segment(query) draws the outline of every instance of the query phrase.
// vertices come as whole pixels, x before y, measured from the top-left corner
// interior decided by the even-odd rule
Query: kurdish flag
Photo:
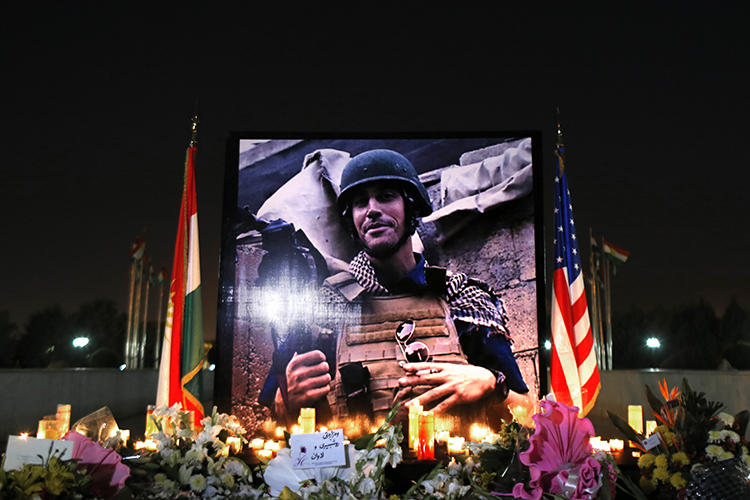
[[[184,410],[195,412],[195,423],[203,418],[204,410],[200,401],[202,385],[201,371],[204,355],[204,344],[202,328],[202,312],[197,209],[194,168],[195,140],[192,140],[186,154],[183,192],[178,225],[169,297],[159,373],[156,405],[172,405],[180,401]]]

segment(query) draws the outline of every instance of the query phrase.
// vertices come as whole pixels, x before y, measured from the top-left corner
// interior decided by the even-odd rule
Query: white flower
[[[364,495],[368,495],[376,490],[376,484],[373,479],[369,477],[365,477],[360,481],[358,491]]]
[[[733,426],[733,425],[735,421],[734,417],[730,414],[723,412],[718,413],[718,417],[725,425],[730,427]]]
[[[203,498],[210,499],[217,498],[218,494],[218,489],[212,485],[208,485],[203,492],[202,496]]]
[[[233,488],[235,484],[235,482],[234,478],[231,473],[225,472],[226,473],[222,474],[220,478],[223,485],[228,488]]]
[[[192,475],[189,479],[189,484],[192,491],[201,492],[206,489],[207,483],[206,478],[201,475]]]
[[[231,458],[224,462],[223,467],[224,471],[237,477],[242,478],[246,477],[248,471],[248,467],[245,463],[238,459],[234,458]]]
[[[237,497],[242,498],[246,498],[257,499],[262,493],[262,491],[254,488],[251,485],[241,485],[236,493]]]
[[[447,498],[451,498],[456,499],[461,498],[469,492],[470,486],[468,485],[460,485],[457,481],[453,481],[448,485],[447,492]]]
[[[722,440],[729,438],[731,441],[735,443],[739,443],[740,441],[740,436],[735,432],[731,430],[722,430],[720,432]]]
[[[205,429],[197,435],[195,439],[195,443],[200,446],[204,446],[205,444],[209,443],[213,444],[214,440],[214,436],[210,432]]]
[[[171,467],[174,467],[180,464],[182,460],[181,452],[176,449],[168,448],[161,451],[160,454],[162,458],[162,462]]]
[[[182,485],[188,485],[192,474],[193,467],[190,467],[183,463],[179,468],[178,473],[178,479]]]
[[[300,482],[306,480],[314,480],[318,485],[335,477],[350,477],[352,470],[355,470],[356,456],[353,446],[347,446],[347,451],[349,458],[350,467],[324,467],[309,469],[294,469],[289,448],[282,448],[274,459],[270,461],[264,473],[264,480],[269,487],[272,496],[279,496],[284,486],[295,492],[300,492]]]
[[[185,461],[190,465],[196,466],[199,465],[203,462],[204,454],[202,450],[194,447],[186,452],[185,457]]]
[[[722,432],[720,431],[709,431],[708,442],[713,443],[717,443],[723,441]]]

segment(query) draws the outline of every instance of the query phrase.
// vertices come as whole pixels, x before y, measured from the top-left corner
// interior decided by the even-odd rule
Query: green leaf
[[[633,441],[639,443],[642,441],[643,437],[639,434],[631,427],[622,418],[617,415],[607,411],[608,416],[612,422],[623,434],[628,440]]]
[[[748,422],[750,421],[750,412],[747,410],[743,410],[735,415],[735,422],[739,428],[739,432],[738,432],[741,437],[744,437],[748,426]]]
[[[301,500],[302,497],[298,494],[289,489],[287,486],[284,486],[279,496],[279,500]]]
[[[655,414],[661,414],[661,410],[664,404],[658,397],[654,394],[649,385],[645,384],[646,392],[646,396],[650,406],[652,410]]]
[[[366,434],[361,436],[351,443],[354,444],[355,448],[359,450],[366,449],[368,445],[375,435],[375,432],[370,434]]]

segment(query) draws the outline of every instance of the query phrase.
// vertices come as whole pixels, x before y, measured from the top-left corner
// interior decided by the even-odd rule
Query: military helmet
[[[384,149],[375,149],[358,154],[349,161],[342,172],[340,187],[341,191],[338,197],[338,207],[342,212],[346,209],[351,195],[357,187],[374,181],[395,181],[403,184],[410,196],[415,200],[416,215],[420,217],[428,215],[432,212],[431,202],[424,186],[421,182],[413,165],[407,158],[395,151]]]

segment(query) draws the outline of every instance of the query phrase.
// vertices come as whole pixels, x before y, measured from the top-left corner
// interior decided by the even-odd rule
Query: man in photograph
[[[364,152],[351,159],[343,170],[337,202],[345,224],[361,248],[346,270],[326,279],[321,290],[322,301],[330,313],[319,325],[320,336],[331,335],[330,347],[292,353],[283,370],[273,368],[260,397],[261,403],[272,406],[279,417],[295,418],[300,408],[327,406],[334,418],[345,418],[361,414],[373,417],[385,415],[396,403],[417,404],[439,413],[476,415],[477,411],[507,398],[509,389],[519,394],[528,392],[512,352],[506,314],[502,301],[488,285],[462,274],[427,265],[422,254],[414,252],[412,241],[419,219],[432,213],[432,204],[410,160],[395,151],[379,149]]]

